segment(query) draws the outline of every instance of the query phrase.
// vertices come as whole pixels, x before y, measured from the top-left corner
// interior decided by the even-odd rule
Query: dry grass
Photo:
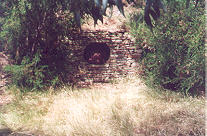
[[[165,91],[155,91],[146,87],[139,79],[131,77],[132,78],[122,79],[116,84],[111,84],[95,86],[90,89],[72,90],[66,87],[57,92],[58,91],[50,90],[46,93],[29,93],[24,95],[16,93],[16,100],[9,105],[5,107],[4,112],[0,115],[2,124],[6,125],[13,130],[32,133],[36,135],[75,136],[149,136],[153,135],[158,136],[173,136],[198,135],[200,136],[205,135],[205,100],[202,98],[185,97],[181,94]]]

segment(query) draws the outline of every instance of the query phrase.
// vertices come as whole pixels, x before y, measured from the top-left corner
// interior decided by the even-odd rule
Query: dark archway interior
[[[106,63],[106,62],[110,57],[110,49],[107,45],[106,43],[89,43],[91,44],[87,45],[84,51],[84,58],[87,62],[91,64],[95,64],[100,65]]]

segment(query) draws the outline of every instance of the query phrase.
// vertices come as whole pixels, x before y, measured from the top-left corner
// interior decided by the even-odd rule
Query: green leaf
[[[186,0],[186,8],[189,8],[190,0]]]
[[[152,0],[148,0],[146,1],[145,12],[149,10],[151,6],[153,1]]]
[[[195,7],[197,7],[199,0],[196,0],[196,4]]]
[[[115,2],[119,10],[122,14],[125,18],[125,16],[123,6],[122,0],[115,0]]]
[[[167,12],[167,8],[166,7],[162,0],[158,0],[157,2],[159,6],[160,9],[163,9],[164,12]]]
[[[133,0],[128,0],[126,1],[130,4],[131,3],[135,3],[135,1]]]
[[[97,7],[101,7],[100,0],[94,0],[95,6]]]
[[[154,20],[157,20],[160,17],[160,7],[159,7],[159,2],[155,2],[152,4],[153,10],[151,11],[151,13],[150,13]],[[153,11],[154,10],[154,11]]]
[[[147,25],[151,28],[154,26],[152,25],[150,15],[149,17],[150,13],[151,9],[150,9],[152,4],[152,0],[147,0],[146,3],[144,14],[144,19]]]
[[[150,13],[154,20],[157,20],[158,19],[160,15],[159,8],[155,11],[154,11],[150,9]]]
[[[81,19],[80,13],[80,9],[76,8],[74,11],[74,18],[76,22],[78,27],[81,28],[80,18]]]
[[[100,20],[103,24],[103,15],[101,13],[100,9],[96,8],[95,8],[91,11],[94,22],[94,25],[96,25],[98,20]]]
[[[146,23],[150,28],[152,31],[153,24],[152,26],[152,22],[150,16],[151,15],[155,21],[156,20],[160,17],[160,8],[164,10],[165,13],[167,11],[166,8],[163,3],[162,0],[147,0],[146,3],[144,14],[144,19]],[[153,10],[151,8],[152,6]]]
[[[110,14],[109,18],[111,18],[113,14],[113,5],[109,5],[110,7]]]
[[[102,10],[102,14],[105,14],[108,2],[108,0],[102,0],[102,4],[103,8]]]

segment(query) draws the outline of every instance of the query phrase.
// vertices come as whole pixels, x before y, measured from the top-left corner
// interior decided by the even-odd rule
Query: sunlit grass
[[[174,135],[205,135],[205,102],[204,98],[195,98],[183,96],[182,94],[166,91],[155,91],[145,86],[141,80],[135,77],[131,77],[119,80],[117,83],[105,84],[87,89],[79,89],[71,90],[68,86],[59,90],[50,90],[44,93],[39,93],[35,92],[22,94],[18,93],[18,90],[14,91],[16,95],[15,99],[12,103],[5,107],[2,115],[2,119],[5,125],[15,131],[29,132],[34,134],[47,135],[55,135],[60,136],[64,135],[73,136],[134,136],[167,135],[165,136]]]

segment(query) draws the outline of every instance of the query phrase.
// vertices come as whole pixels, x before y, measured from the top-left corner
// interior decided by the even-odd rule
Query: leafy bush
[[[9,11],[4,11],[5,15],[3,18],[1,30],[0,35],[0,43],[4,44],[4,49],[7,50],[10,55],[14,61],[14,65],[6,67],[6,69],[12,76],[13,83],[19,86],[23,87],[28,87],[38,89],[47,86],[53,85],[55,86],[60,84],[64,79],[65,74],[60,74],[66,71],[65,63],[67,63],[67,54],[71,51],[66,49],[66,45],[63,41],[66,36],[69,36],[68,31],[75,26],[71,13],[66,10],[63,11],[65,5],[64,1],[58,2],[47,0],[41,1],[43,0],[28,1],[20,0],[18,1],[5,1],[6,4],[9,4]]]
[[[205,55],[204,57],[205,49],[205,22],[204,7],[201,1],[196,9],[192,3],[189,8],[186,9],[184,3],[180,1],[174,0],[169,2],[168,9],[168,13],[164,14],[160,19],[154,22],[153,34],[142,22],[143,20],[142,14],[138,15],[133,15],[133,18],[137,20],[130,23],[132,33],[136,39],[137,42],[144,51],[142,60],[145,73],[145,77],[150,84],[154,86],[157,85],[161,85],[165,88],[173,90],[179,90],[186,93],[190,92],[193,93],[197,93],[205,90]]]
[[[44,72],[47,67],[48,66],[38,66],[38,64],[40,61],[40,55],[38,54],[37,53],[31,62],[29,57],[24,57],[20,65],[14,65],[6,66],[5,69],[8,72],[12,75],[12,79],[14,84],[21,87],[27,86],[28,87],[33,87],[35,89],[42,88],[43,86],[43,82],[44,76],[45,78]]]

